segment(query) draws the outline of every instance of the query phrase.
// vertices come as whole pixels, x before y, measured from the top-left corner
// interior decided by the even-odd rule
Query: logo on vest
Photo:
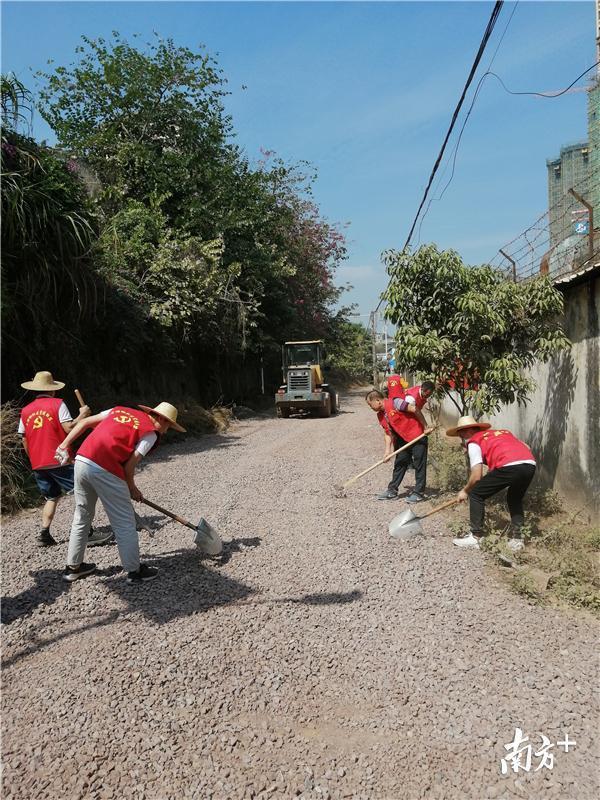
[[[132,427],[136,430],[140,427],[140,420],[136,417],[122,410],[118,410],[113,418],[114,421],[124,425],[128,425]]]
[[[484,440],[486,440],[491,436],[497,437],[505,434],[509,432],[505,430],[496,430],[492,432],[486,432],[482,438]]]
[[[46,411],[42,410],[38,410],[31,413],[27,418],[25,422],[25,426],[28,426],[33,418],[32,430],[40,429],[43,427],[44,421],[47,418],[49,422],[53,422],[53,418],[51,414]]]

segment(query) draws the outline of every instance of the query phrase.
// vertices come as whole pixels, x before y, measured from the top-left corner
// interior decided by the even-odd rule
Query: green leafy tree
[[[361,324],[348,321],[343,314],[332,320],[332,330],[331,343],[327,349],[326,369],[336,371],[333,380],[348,380],[359,381],[370,380],[372,375],[372,337],[370,331]]]
[[[396,350],[399,367],[436,379],[462,415],[473,412],[478,415],[497,412],[503,404],[514,402],[525,404],[535,385],[525,372],[537,361],[544,362],[570,345],[561,327],[560,320],[563,309],[563,297],[545,276],[517,283],[506,280],[502,273],[486,265],[475,267],[467,266],[454,250],[439,251],[434,244],[421,246],[416,252],[388,250],[383,256],[391,279],[384,297],[387,302],[386,316],[397,326]]]
[[[201,236],[214,220],[209,211],[208,190],[215,187],[221,172],[229,168],[236,151],[225,141],[232,126],[222,107],[224,81],[214,60],[204,52],[197,53],[158,37],[143,48],[136,48],[114,32],[112,40],[82,38],[82,45],[75,49],[80,59],[68,67],[58,66],[51,72],[40,72],[40,112],[55,132],[61,146],[84,160],[100,181],[102,205],[105,211],[119,210],[124,199],[159,202],[169,220],[180,227],[190,221],[189,211],[196,203],[199,213],[195,221],[202,227],[190,232]]]
[[[285,336],[327,336],[340,290],[334,283],[335,267],[346,254],[342,231],[322,218],[310,197],[313,178],[304,167],[286,164],[267,150],[258,166],[253,168],[233,140],[231,119],[223,112],[224,79],[215,61],[204,52],[197,53],[160,38],[141,47],[131,45],[114,32],[111,40],[83,38],[76,63],[41,74],[41,112],[56,132],[61,146],[74,154],[94,173],[100,186],[94,197],[103,223],[97,263],[105,276],[146,307],[147,313],[172,328],[175,340],[197,341],[204,348],[219,344],[231,353],[277,351]],[[215,241],[221,243],[218,260],[205,257]]]

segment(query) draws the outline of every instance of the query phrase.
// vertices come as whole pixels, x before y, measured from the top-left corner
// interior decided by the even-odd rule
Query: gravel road
[[[424,535],[407,543],[389,539],[386,525],[406,504],[375,501],[374,494],[386,485],[391,467],[376,471],[350,489],[346,499],[336,499],[332,486],[379,458],[384,443],[375,419],[358,393],[345,398],[343,414],[329,419],[259,418],[239,423],[228,432],[163,447],[144,467],[137,482],[145,495],[195,521],[204,515],[228,540],[222,564],[201,559],[191,542],[192,532],[141,506],[137,507],[156,535],[139,534],[144,559],[161,569],[159,579],[140,587],[126,584],[114,545],[89,549],[86,557],[97,562],[100,573],[69,586],[61,580],[72,510],[70,499],[60,505],[53,529],[62,544],[50,550],[37,549],[38,511],[4,520],[2,544],[3,586],[3,799],[102,799],[349,798],[376,800],[523,798],[577,800],[600,797],[597,725],[597,624],[587,616],[530,605],[500,584],[482,553],[453,548],[445,522],[465,510],[426,520]],[[530,771],[501,773],[501,759],[519,727],[538,751],[543,733],[553,745],[553,770],[533,756]],[[564,734],[577,743],[565,753]],[[107,525],[101,510],[96,525]]]

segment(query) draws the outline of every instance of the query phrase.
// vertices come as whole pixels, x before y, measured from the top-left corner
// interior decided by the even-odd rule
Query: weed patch
[[[428,484],[442,492],[457,492],[465,485],[467,478],[467,470],[465,452],[462,447],[451,444],[444,436],[436,433],[429,437],[428,454]]]
[[[504,561],[511,561],[517,569],[509,574],[509,582],[513,589],[533,601],[538,602],[554,599],[574,607],[583,608],[600,615],[600,528],[581,526],[563,512],[546,518],[536,517],[536,521],[528,524],[524,537],[527,547],[516,554],[509,552],[501,531],[492,530],[482,543],[482,549]]]

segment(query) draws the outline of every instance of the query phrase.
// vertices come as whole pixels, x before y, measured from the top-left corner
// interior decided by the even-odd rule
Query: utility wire
[[[501,78],[495,73],[489,69],[485,72],[478,83],[473,99],[462,126],[453,154],[452,167],[451,176],[439,196],[432,199],[436,201],[441,200],[452,180],[454,176],[457,156],[464,129],[473,109],[476,100],[484,81],[488,75],[492,75],[498,79],[507,92],[513,95],[533,95],[548,98],[553,98],[558,97],[566,93],[583,77],[593,69],[600,64],[600,60],[586,70],[580,75],[565,89],[555,93],[523,92],[516,92],[508,90]],[[429,205],[419,224],[422,225],[423,220],[429,208]]]
[[[488,70],[483,77],[489,74],[495,77],[500,83],[506,92],[512,95],[524,95],[535,96],[552,99],[560,96],[566,93],[582,78],[600,64],[600,61],[597,61],[588,68],[582,73],[566,88],[557,92],[549,92],[545,93],[541,92],[515,91],[508,89],[501,77],[494,72]]]
[[[419,223],[418,240],[420,242],[421,229],[425,218],[433,202],[437,202],[441,200],[452,181],[455,173],[456,162],[459,149],[463,134],[486,76],[490,73],[491,68],[501,46],[519,3],[518,0],[513,7],[512,11],[488,65],[487,70],[479,80],[470,105],[460,130],[456,144],[453,151],[451,175],[440,194],[436,197],[431,198],[424,213],[423,214]],[[443,178],[450,162],[448,161],[440,177],[438,188]]]
[[[457,118],[464,102],[467,92],[473,80],[476,71],[482,58],[486,47],[492,34],[504,2],[504,0],[497,0],[494,6],[468,77],[452,117],[450,125],[446,134],[441,148],[435,162],[424,193],[413,222],[406,241],[403,248],[404,251],[409,244],[415,229],[421,211],[425,203],[435,176],[442,160],[446,146],[456,123]],[[384,299],[380,299],[376,311],[380,308]]]

